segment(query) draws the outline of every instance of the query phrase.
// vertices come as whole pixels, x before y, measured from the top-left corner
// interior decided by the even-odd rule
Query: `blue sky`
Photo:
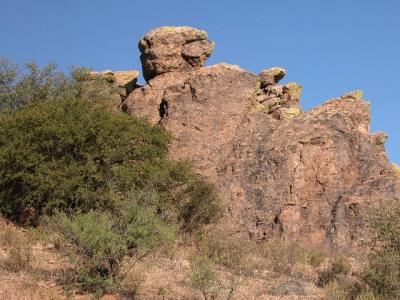
[[[186,25],[200,28],[208,31],[210,39],[216,41],[216,47],[207,65],[222,62],[237,64],[256,73],[267,67],[282,66],[288,71],[285,81],[296,81],[303,85],[302,105],[306,110],[327,100],[352,90],[361,89],[372,105],[372,131],[384,131],[390,134],[386,146],[391,162],[400,163],[400,0],[302,0],[247,1],[223,0],[174,0],[143,1],[65,0],[0,0],[0,55],[20,64],[33,59],[41,65],[56,60],[61,70],[67,71],[71,65],[90,67],[97,70],[110,69],[117,70],[140,69],[139,55],[137,43],[141,36],[153,28],[166,25]]]

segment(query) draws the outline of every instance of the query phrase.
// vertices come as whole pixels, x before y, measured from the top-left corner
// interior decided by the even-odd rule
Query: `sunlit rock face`
[[[364,228],[363,220],[366,210],[387,199],[400,197],[400,179],[397,169],[389,164],[383,147],[387,137],[384,133],[370,134],[370,121],[369,104],[363,100],[361,91],[352,92],[327,102],[307,112],[303,111],[300,104],[301,86],[296,83],[278,84],[287,72],[282,67],[267,68],[257,75],[234,65],[224,64],[202,67],[215,45],[207,39],[207,34],[203,31],[188,27],[163,27],[154,30],[143,37],[139,43],[144,76],[148,82],[145,86],[134,89],[123,102],[123,110],[134,115],[147,118],[152,122],[164,126],[174,137],[170,147],[170,154],[173,159],[192,160],[198,173],[206,176],[216,184],[221,201],[226,210],[224,221],[258,241],[278,236],[316,246],[345,249],[356,245]],[[168,102],[168,115],[160,115],[160,105],[162,101]]]

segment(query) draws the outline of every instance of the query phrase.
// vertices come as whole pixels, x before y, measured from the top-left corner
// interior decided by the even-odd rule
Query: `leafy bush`
[[[366,244],[370,252],[369,259],[369,268],[364,272],[363,277],[364,281],[375,295],[390,299],[396,299],[400,297],[400,207],[400,201],[395,199],[384,202],[378,209],[371,212],[367,219],[367,223],[370,229],[368,240]]]
[[[55,210],[68,211],[81,210],[86,211],[95,208],[111,206],[110,192],[113,184],[128,180],[133,188],[143,173],[156,176],[150,172],[162,168],[169,136],[158,127],[151,127],[147,122],[124,115],[115,115],[84,100],[64,100],[39,103],[25,106],[14,113],[4,113],[0,118],[0,210],[6,216],[21,223],[33,222],[42,214],[52,214]],[[120,178],[122,169],[129,169],[130,178]],[[151,169],[149,163],[154,165]]]
[[[182,224],[185,229],[193,229],[199,224],[212,222],[219,216],[215,193],[211,185],[194,174],[189,164],[169,162],[166,157],[169,136],[162,128],[150,125],[145,121],[123,114],[116,114],[85,100],[75,99],[68,99],[27,105],[14,112],[3,113],[0,118],[0,210],[6,216],[21,223],[35,223],[40,215],[53,213],[57,211],[71,212],[79,210],[86,211],[99,208],[106,209],[114,207],[116,198],[124,198],[128,193],[152,195],[141,201],[147,204],[158,205],[165,218]]]
[[[120,212],[118,216],[105,212],[91,211],[87,213],[78,213],[71,217],[61,214],[47,220],[47,226],[52,232],[56,232],[62,239],[63,245],[75,265],[75,283],[80,289],[95,292],[109,291],[118,286],[119,280],[118,274],[123,258],[127,255],[132,256],[139,253],[148,253],[157,246],[174,240],[176,230],[173,225],[164,224],[157,215],[156,211],[131,203],[130,208]]]
[[[115,99],[116,91],[116,87],[108,83],[105,77],[98,76],[94,76],[89,69],[83,68],[73,68],[69,77],[58,71],[56,63],[51,63],[41,68],[34,62],[26,63],[22,69],[17,65],[12,63],[6,59],[0,57],[0,109],[17,109],[28,103],[34,103],[42,101],[51,101],[68,98],[79,98],[97,102],[104,101],[109,101]]]

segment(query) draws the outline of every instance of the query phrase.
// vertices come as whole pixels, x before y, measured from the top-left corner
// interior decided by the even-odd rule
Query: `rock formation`
[[[151,31],[140,40],[139,45],[144,78],[148,81],[158,75],[173,71],[184,71],[189,70],[194,67],[201,67],[211,54],[215,44],[207,39],[207,32],[189,27],[165,27],[161,27]]]
[[[171,155],[174,159],[192,160],[197,171],[215,182],[222,202],[226,208],[225,221],[259,241],[277,236],[296,240],[317,246],[325,246],[339,249],[353,246],[360,236],[363,227],[362,216],[367,209],[386,199],[400,196],[400,178],[395,168],[389,164],[384,149],[385,133],[369,134],[370,119],[369,104],[363,100],[360,91],[352,92],[327,102],[307,112],[303,112],[299,103],[301,86],[295,83],[277,84],[287,74],[283,68],[272,68],[262,71],[258,76],[235,65],[219,64],[208,67],[201,67],[212,52],[214,44],[207,40],[207,34],[203,31],[187,27],[162,27],[152,31],[141,39],[139,46],[146,85],[132,91],[125,100],[122,107],[127,112],[137,116],[146,117],[153,123],[160,123],[176,137],[170,145]],[[159,109],[162,98],[168,102],[169,116],[160,116]]]

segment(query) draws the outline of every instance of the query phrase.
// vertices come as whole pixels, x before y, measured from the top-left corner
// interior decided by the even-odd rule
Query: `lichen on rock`
[[[391,169],[393,170],[394,174],[400,177],[400,166],[395,163],[391,163]]]

